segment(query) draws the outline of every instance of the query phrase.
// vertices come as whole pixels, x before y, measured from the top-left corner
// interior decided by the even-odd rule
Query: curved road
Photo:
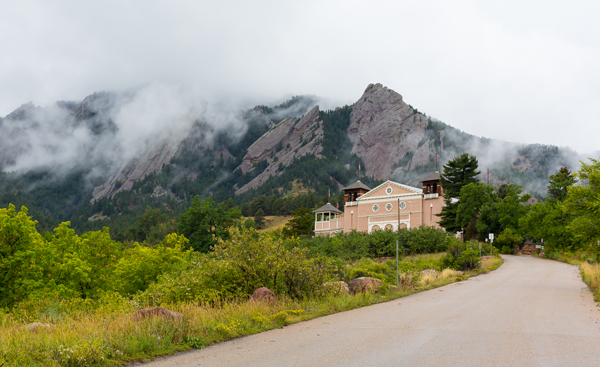
[[[579,279],[577,267],[554,261],[528,257],[504,256],[505,263],[496,271],[461,282],[384,303],[319,318],[247,337],[240,338],[212,346],[205,349],[160,359],[144,365],[148,367],[185,366],[600,366],[600,313],[587,286]]]

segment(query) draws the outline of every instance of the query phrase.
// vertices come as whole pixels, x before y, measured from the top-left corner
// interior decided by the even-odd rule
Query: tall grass
[[[595,301],[600,302],[600,264],[592,264],[585,262],[580,265],[580,269],[583,281],[591,288],[594,294]]]
[[[133,310],[142,306],[126,300],[115,300],[91,309],[80,305],[68,310],[68,304],[58,305],[53,312],[39,312],[48,305],[41,305],[37,312],[33,304],[9,314],[0,313],[0,366],[115,366],[137,361],[147,361],[154,357],[205,346],[244,335],[248,335],[321,316],[390,300],[420,291],[437,287],[497,268],[501,263],[501,259],[495,258],[483,262],[482,269],[462,274],[447,268],[436,275],[424,276],[414,282],[398,287],[387,287],[380,292],[356,295],[330,294],[322,298],[295,300],[283,298],[278,306],[242,301],[209,304],[182,303],[162,305],[185,316],[182,320],[155,318],[136,321],[130,316]],[[50,323],[51,327],[40,327],[34,332],[21,327],[33,320],[42,323]]]

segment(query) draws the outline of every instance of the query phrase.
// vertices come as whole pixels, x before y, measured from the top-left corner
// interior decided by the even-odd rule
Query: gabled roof
[[[372,189],[368,192],[357,198],[357,201],[360,201],[361,199],[365,199],[380,188],[384,186],[391,185],[392,185],[403,188],[409,191],[411,191],[418,194],[422,194],[422,189],[420,189],[410,186],[391,181],[392,180],[388,180],[373,189]],[[396,195],[391,195],[394,196]]]
[[[428,176],[424,179],[418,182],[430,181],[439,180],[440,180],[440,173],[437,171]]]
[[[372,190],[358,179],[355,183],[351,184],[348,186],[343,188],[342,190],[359,189],[364,189],[368,191]]]
[[[328,203],[323,206],[313,211],[313,213],[317,213],[332,212],[338,214],[344,213],[329,203]]]

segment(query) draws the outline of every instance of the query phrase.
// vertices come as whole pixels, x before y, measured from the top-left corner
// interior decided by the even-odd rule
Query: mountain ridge
[[[261,195],[283,196],[289,191],[291,182],[298,182],[316,192],[334,191],[356,180],[358,164],[362,166],[363,178],[376,181],[390,179],[418,186],[418,181],[456,155],[466,152],[478,156],[483,177],[489,169],[492,173],[491,185],[507,182],[520,184],[541,199],[548,176],[563,166],[573,166],[581,157],[568,149],[551,146],[509,143],[470,135],[430,117],[407,104],[399,93],[378,83],[369,85],[354,104],[322,112],[313,96],[300,96],[275,107],[259,106],[242,112],[230,112],[216,119],[205,102],[168,113],[162,130],[147,124],[163,110],[146,112],[149,105],[143,98],[140,108],[134,104],[141,98],[134,93],[94,93],[80,102],[59,102],[48,110],[27,103],[0,120],[0,132],[15,139],[0,138],[0,165],[2,169],[25,166],[30,149],[50,156],[61,164],[33,165],[32,171],[60,177],[55,168],[69,163],[61,152],[70,150],[60,144],[62,138],[74,145],[73,161],[79,162],[64,170],[82,176],[78,185],[88,187],[76,197],[87,197],[88,204],[78,201],[70,215],[80,212],[78,222],[99,212],[102,216],[150,205],[162,205],[170,210],[187,205],[194,195],[213,196],[218,202],[231,198],[240,203]],[[16,185],[18,174],[3,172],[5,196],[0,195],[1,204],[25,189]],[[134,119],[141,129],[151,127],[139,141],[123,133],[128,130],[123,115]],[[36,147],[43,138],[29,139],[37,130],[45,134],[46,143]],[[43,182],[27,182],[31,187],[39,187]],[[47,205],[45,212],[53,212]],[[142,115],[138,122],[136,112]],[[71,196],[64,194],[60,200]]]

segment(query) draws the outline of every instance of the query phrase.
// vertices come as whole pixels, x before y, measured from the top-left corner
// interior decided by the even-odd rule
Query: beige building
[[[348,232],[352,230],[363,231],[370,233],[375,230],[390,229],[394,231],[404,228],[415,228],[423,225],[440,228],[438,223],[440,219],[436,214],[440,213],[444,205],[442,188],[439,184],[440,174],[436,172],[422,180],[423,184],[422,189],[394,182],[389,180],[376,187],[371,189],[359,181],[344,188],[344,201],[343,212],[329,203],[314,211],[315,215],[315,235],[329,235],[333,233]]]

